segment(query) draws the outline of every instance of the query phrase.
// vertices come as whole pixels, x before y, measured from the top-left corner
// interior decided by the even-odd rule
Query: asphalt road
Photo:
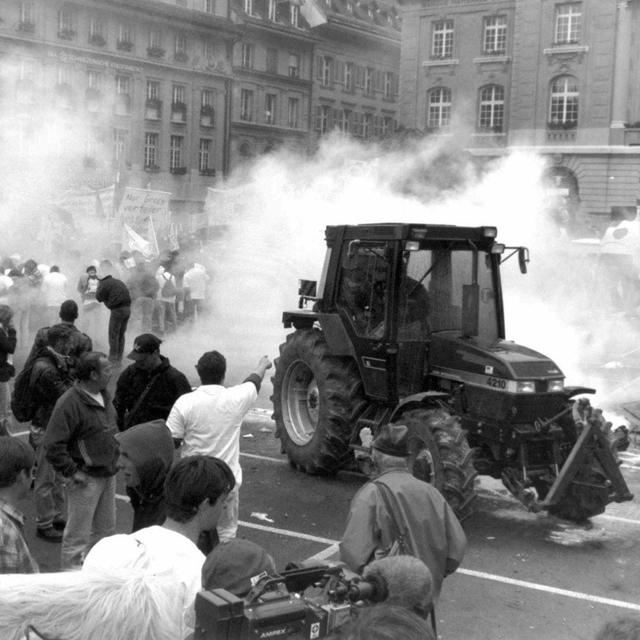
[[[577,526],[540,514],[529,514],[498,483],[482,479],[476,513],[464,523],[470,544],[461,569],[446,581],[437,610],[439,637],[445,640],[512,640],[591,640],[603,621],[622,615],[640,616],[640,507],[638,501],[610,506],[605,515],[594,518],[589,526]],[[365,478],[346,472],[331,478],[310,477],[292,469],[280,453],[266,409],[258,409],[244,422],[241,442],[244,482],[241,490],[239,534],[264,546],[271,553],[280,569],[288,562],[315,557],[319,562],[336,557],[336,542],[340,538],[351,498]],[[26,503],[28,540],[43,571],[57,570],[59,546],[36,538],[32,506]],[[623,470],[632,492],[640,497],[640,450],[624,454]],[[131,513],[119,483],[118,531],[130,531]]]

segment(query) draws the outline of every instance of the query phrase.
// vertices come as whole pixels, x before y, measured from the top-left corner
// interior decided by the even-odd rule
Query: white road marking
[[[333,540],[304,533],[287,530],[245,521],[238,521],[239,526],[241,526],[266,532],[276,534],[283,535],[300,539],[306,540],[323,544],[334,545],[338,543],[338,541]]]
[[[620,600],[605,598],[584,593],[572,591],[526,581],[518,580],[506,577],[468,569],[458,569],[457,573],[473,577],[525,588],[554,594],[585,601],[637,611],[640,611],[640,604],[636,604]]]
[[[629,524],[640,525],[640,520],[639,520],[604,514],[602,514],[596,517],[606,519],[622,522]]]
[[[338,552],[340,546],[336,543],[331,545],[325,549],[314,555],[306,559],[304,563],[313,562],[322,562],[329,558]]]
[[[242,452],[239,454],[243,457],[246,457],[265,461],[269,461],[284,464],[288,464],[288,459],[277,458],[266,456],[255,454],[251,454]]]

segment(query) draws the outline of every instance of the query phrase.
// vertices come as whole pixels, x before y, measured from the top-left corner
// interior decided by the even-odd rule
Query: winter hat
[[[219,543],[208,555],[202,569],[202,584],[205,589],[224,588],[239,597],[245,596],[252,588],[251,578],[258,576],[264,572],[272,575],[275,571],[274,561],[265,549],[250,541],[239,538],[235,538],[223,543]]]

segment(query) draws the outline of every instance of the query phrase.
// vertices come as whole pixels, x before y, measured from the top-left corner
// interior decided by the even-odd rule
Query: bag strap
[[[398,533],[395,537],[403,546],[406,553],[413,556],[414,554],[406,534],[407,530],[405,526],[404,532],[400,530],[400,526],[403,521],[403,519],[394,506],[393,502],[390,498],[390,489],[382,482],[374,480],[375,485],[388,513],[389,513]]]
[[[150,380],[136,402],[132,409],[128,412],[126,420],[128,427],[132,426],[131,421],[131,417],[135,415],[139,409],[146,396],[149,392],[151,388],[156,380],[160,376],[161,370],[150,379]]]

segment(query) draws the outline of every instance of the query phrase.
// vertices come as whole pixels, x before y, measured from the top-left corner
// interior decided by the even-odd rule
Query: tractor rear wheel
[[[410,433],[409,438],[410,455],[409,464],[414,476],[435,486],[443,495],[461,521],[470,516],[473,511],[472,504],[476,497],[475,486],[476,471],[473,464],[473,455],[457,417],[451,415],[447,410],[440,408],[411,409],[394,420],[407,425]]]
[[[298,330],[288,335],[285,343],[280,346],[280,356],[275,361],[275,373],[273,377],[273,417],[276,423],[276,437],[280,438],[282,451],[287,454],[292,465],[308,473],[321,474],[334,473],[343,465],[350,455],[349,445],[354,424],[365,403],[362,391],[362,385],[355,363],[350,359],[332,356],[321,331],[313,329],[309,330]]]

